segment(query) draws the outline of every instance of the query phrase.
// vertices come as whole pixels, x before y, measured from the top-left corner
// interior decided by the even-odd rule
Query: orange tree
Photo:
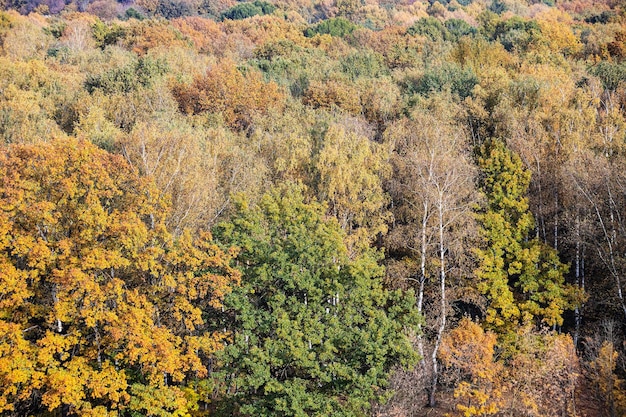
[[[173,93],[181,111],[187,114],[212,113],[221,115],[228,126],[236,130],[245,130],[252,125],[255,117],[268,114],[270,109],[282,109],[286,98],[275,82],[264,83],[260,73],[251,69],[243,74],[231,60],[225,60],[209,70],[205,76],[196,77],[193,83],[188,86],[182,84],[174,86]]]
[[[151,182],[138,176],[121,157],[110,154],[85,141],[65,140],[33,145],[10,146],[0,151],[0,347],[0,413],[11,415],[39,414],[46,409],[56,415],[107,416],[123,414],[159,416],[185,415],[194,408],[197,399],[186,386],[207,373],[203,359],[220,347],[223,334],[209,331],[203,316],[220,307],[222,298],[238,280],[238,273],[228,265],[234,254],[217,249],[209,234],[194,237],[188,232],[175,240],[165,229],[162,221],[168,210]]]

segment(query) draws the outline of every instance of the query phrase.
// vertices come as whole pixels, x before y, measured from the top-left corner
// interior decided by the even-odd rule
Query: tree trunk
[[[445,257],[444,232],[445,227],[444,218],[443,201],[440,200],[438,209],[439,219],[439,258],[440,264],[439,273],[440,295],[440,311],[439,326],[437,330],[437,334],[431,357],[432,365],[432,372],[431,385],[429,391],[429,406],[433,408],[436,404],[435,395],[438,382],[438,361],[437,356],[445,328],[446,322],[446,271]]]

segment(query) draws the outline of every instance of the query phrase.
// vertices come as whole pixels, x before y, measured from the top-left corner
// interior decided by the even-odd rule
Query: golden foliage
[[[33,59],[43,59],[48,48],[51,42],[51,38],[44,33],[43,28],[46,23],[42,16],[32,12],[29,16],[22,16],[14,11],[3,12],[3,16],[8,22],[8,27],[5,33],[0,33],[0,51],[4,55],[16,61],[27,61]],[[1,28],[0,32],[5,32]]]
[[[467,318],[460,320],[459,325],[444,336],[440,350],[439,357],[444,365],[460,373],[461,380],[457,385],[454,392],[454,396],[457,400],[456,408],[463,417],[495,415],[501,408],[503,392],[500,377],[502,365],[495,360],[496,335],[490,331],[485,332],[481,326]]]
[[[349,235],[348,245],[349,249],[359,245],[368,245],[377,234],[386,232],[386,221],[389,215],[385,208],[387,198],[382,187],[382,180],[390,171],[388,160],[388,149],[341,125],[331,125],[326,133],[322,147],[315,159],[315,167],[317,175],[317,187],[319,200],[328,202],[330,212],[338,219],[341,226]]]
[[[619,355],[611,341],[604,341],[597,352],[597,357],[590,362],[588,375],[595,386],[600,397],[603,402],[612,415],[624,415],[626,412],[626,382],[617,375],[616,371]]]
[[[537,21],[539,24],[544,41],[550,52],[558,52],[567,55],[571,55],[579,53],[582,48],[582,44],[572,31],[573,19],[566,13],[555,8],[551,8],[537,16]]]
[[[224,334],[208,332],[201,314],[221,306],[221,300],[238,281],[240,275],[228,265],[236,252],[225,253],[212,242],[210,234],[194,237],[188,232],[176,241],[166,230],[163,221],[167,208],[148,179],[139,177],[120,156],[114,156],[85,141],[63,140],[43,144],[11,146],[0,153],[0,266],[0,285],[8,290],[0,303],[0,410],[14,410],[29,397],[41,394],[41,405],[51,411],[64,407],[81,416],[101,415],[128,407],[157,414],[152,408],[157,406],[184,415],[193,404],[187,404],[180,388],[169,383],[182,384],[188,374],[203,376],[207,371],[199,355],[211,354],[218,349]]]

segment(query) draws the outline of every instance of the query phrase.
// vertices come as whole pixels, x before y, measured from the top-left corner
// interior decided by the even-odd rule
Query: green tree
[[[451,39],[450,34],[445,26],[438,20],[432,17],[422,17],[417,22],[407,29],[406,34],[414,36],[423,36],[435,42],[447,41]]]
[[[479,185],[485,197],[485,205],[477,214],[485,245],[477,253],[480,265],[476,273],[478,280],[478,289],[486,296],[488,304],[486,321],[488,326],[504,333],[514,330],[520,324],[531,321],[538,325],[558,326],[562,324],[564,311],[575,306],[581,295],[574,287],[565,283],[564,276],[568,267],[561,263],[555,250],[530,236],[535,224],[525,196],[530,182],[530,172],[525,169],[520,158],[507,148],[502,140],[487,140],[479,150],[478,163],[481,174]]]
[[[114,45],[120,39],[124,37],[125,33],[124,28],[116,23],[107,24],[98,19],[92,25],[92,35],[96,43],[96,45],[102,49],[109,45]],[[136,10],[131,8],[133,10],[138,13]]]
[[[439,92],[449,89],[453,94],[461,99],[464,99],[471,96],[473,88],[479,81],[477,76],[471,68],[464,68],[453,63],[446,64],[429,68],[417,79],[410,79],[406,80],[407,90],[410,94],[419,94],[427,97]]]
[[[446,21],[444,25],[452,37],[457,40],[464,36],[474,36],[478,33],[477,29],[468,24],[466,21],[459,19],[454,18]]]
[[[257,0],[258,1],[239,3],[226,11],[221,15],[222,19],[239,20],[258,15],[264,15],[273,13],[276,8],[273,4]]]
[[[195,14],[196,10],[186,2],[182,1],[164,0],[160,0],[156,10],[156,14],[161,16],[167,19],[173,19],[191,15]]]
[[[336,17],[325,20],[318,24],[305,30],[304,34],[307,37],[313,37],[317,34],[327,34],[338,37],[343,37],[353,32],[358,27],[347,19],[340,17]]]
[[[622,84],[626,81],[626,64],[622,63],[618,64],[606,61],[602,61],[588,69],[589,73],[597,77],[601,80],[602,84],[606,90],[614,91]]]
[[[405,365],[415,363],[417,356],[405,334],[407,329],[415,328],[418,320],[412,295],[386,291],[382,286],[383,269],[379,264],[379,253],[369,250],[352,260],[348,259],[343,233],[335,219],[326,219],[323,205],[315,202],[305,203],[300,186],[289,185],[265,195],[257,208],[250,208],[241,200],[232,221],[218,226],[215,232],[217,239],[228,245],[237,245],[242,249],[237,259],[242,270],[242,288],[225,299],[227,326],[234,330],[233,342],[224,351],[221,357],[224,368],[217,380],[227,380],[229,395],[222,405],[224,414],[238,413],[256,416],[361,416],[384,391],[391,367],[400,363]]]

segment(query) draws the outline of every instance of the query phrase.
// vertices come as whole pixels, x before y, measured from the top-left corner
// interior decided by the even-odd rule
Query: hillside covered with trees
[[[0,416],[180,417],[219,416],[547,416],[626,417],[626,7],[612,0],[312,0],[0,0]]]

